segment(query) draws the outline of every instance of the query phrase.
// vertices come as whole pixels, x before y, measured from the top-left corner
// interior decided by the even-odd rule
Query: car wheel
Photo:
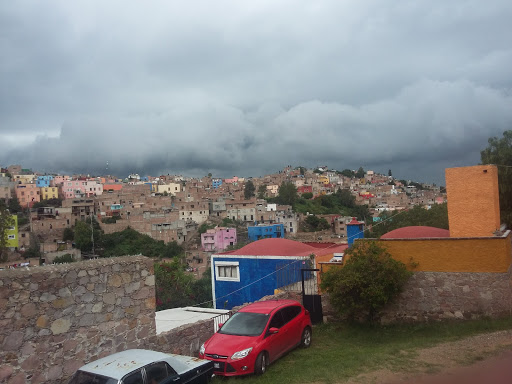
[[[301,347],[306,348],[308,348],[311,344],[312,336],[312,332],[310,327],[306,327],[303,331],[301,339]]]
[[[258,356],[255,362],[255,366],[254,371],[256,375],[263,375],[266,371],[267,366],[268,364],[267,357],[265,352],[261,352]]]

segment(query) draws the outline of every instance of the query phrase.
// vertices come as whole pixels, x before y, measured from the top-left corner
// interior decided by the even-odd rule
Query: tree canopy
[[[285,205],[289,205],[293,206],[298,198],[297,189],[292,182],[283,182],[279,188],[278,195],[275,201],[279,204]]]
[[[449,229],[448,218],[447,203],[443,204],[435,204],[429,209],[423,208],[422,206],[418,205],[406,211],[395,212],[387,211],[382,212],[379,216],[379,221],[374,223],[370,229],[365,234],[365,238],[378,238],[384,234],[393,230],[396,229],[409,226],[428,226],[445,229]]]
[[[481,158],[482,164],[493,164],[498,165],[498,172],[499,194],[501,221],[507,224],[507,228],[512,228],[512,130],[508,130],[503,133],[502,138],[493,137],[488,139],[488,147],[481,151]]]
[[[256,189],[252,180],[248,180],[245,184],[244,191],[244,198],[247,200],[255,196],[255,191]]]
[[[343,266],[332,268],[322,275],[321,287],[329,294],[329,299],[334,308],[349,319],[365,319],[371,323],[375,320],[380,310],[396,296],[400,293],[404,285],[412,274],[402,262],[394,260],[388,252],[374,241],[358,241],[344,253],[346,261]]]
[[[158,310],[196,305],[201,304],[202,307],[212,307],[211,274],[210,270],[205,271],[201,279],[197,280],[190,274],[185,273],[185,265],[182,259],[178,257],[173,259],[170,263],[159,263],[155,264],[156,303]]]

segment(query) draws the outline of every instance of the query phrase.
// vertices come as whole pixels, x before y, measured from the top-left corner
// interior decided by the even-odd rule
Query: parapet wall
[[[29,269],[0,271],[0,382],[12,384],[58,382],[63,378],[68,377],[83,364],[118,351],[143,346],[147,338],[155,335],[155,280],[152,260],[142,256],[130,256],[117,258],[93,260],[68,264],[39,267]]]

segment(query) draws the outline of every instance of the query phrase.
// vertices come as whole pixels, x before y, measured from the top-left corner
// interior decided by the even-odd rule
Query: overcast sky
[[[18,0],[0,2],[0,166],[18,164],[43,172],[104,174],[108,163],[108,172],[121,177],[134,172],[142,175],[179,174],[202,177],[210,172],[217,177],[260,176],[277,171],[287,165],[312,167],[322,165],[341,170],[362,168],[387,173],[390,168],[396,178],[444,184],[444,168],[478,164],[489,137],[499,136],[512,125],[512,0],[453,0],[397,1],[331,0],[163,1]]]

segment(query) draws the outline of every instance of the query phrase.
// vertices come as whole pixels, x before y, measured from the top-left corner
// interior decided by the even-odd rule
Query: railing
[[[229,312],[217,316],[212,318],[214,325],[214,330],[215,334],[217,332],[219,328],[219,324],[223,324],[224,323],[230,318],[233,313],[234,312],[230,311]]]

